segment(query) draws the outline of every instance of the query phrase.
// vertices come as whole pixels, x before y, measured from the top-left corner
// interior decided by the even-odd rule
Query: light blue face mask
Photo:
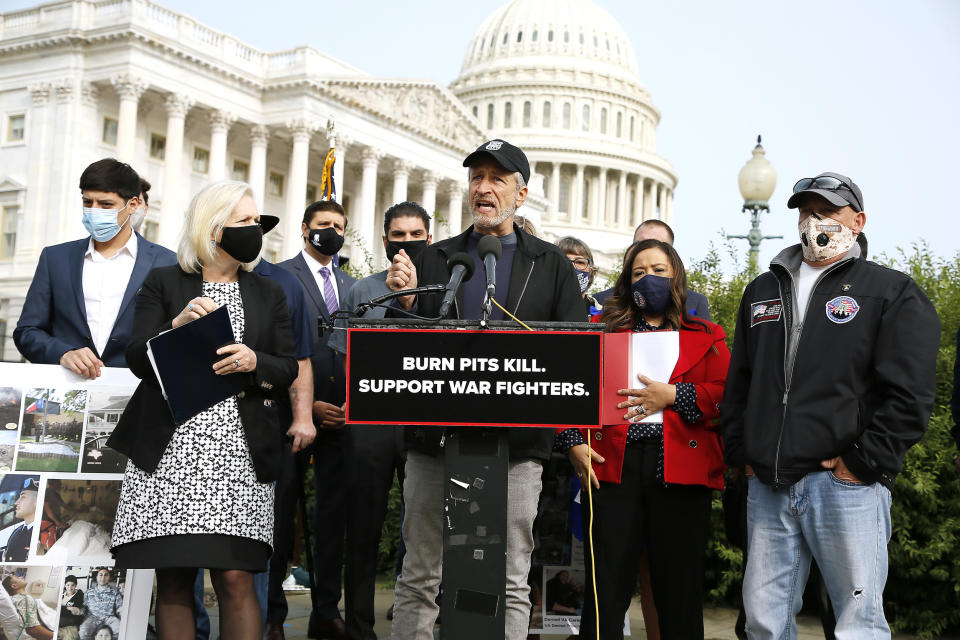
[[[125,206],[120,209],[101,209],[89,207],[83,207],[83,223],[86,229],[94,239],[99,242],[106,242],[111,240],[119,234],[123,227],[118,222],[119,212],[124,209],[129,205],[129,200]],[[127,220],[124,225],[129,222],[132,216],[128,216]]]

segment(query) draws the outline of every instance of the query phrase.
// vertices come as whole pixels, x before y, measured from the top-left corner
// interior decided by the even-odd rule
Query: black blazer
[[[314,384],[314,400],[327,402],[340,407],[345,401],[346,384],[343,360],[339,354],[328,346],[330,332],[326,332],[321,337],[315,324],[313,328],[314,343],[311,359]],[[315,278],[301,252],[294,257],[277,264],[297,277],[303,287],[305,293],[304,297],[308,312],[312,320],[320,318],[325,322],[329,321],[329,316],[324,299],[319,289]],[[348,291],[355,282],[354,278],[330,264],[337,284],[339,304],[342,309]]]
[[[284,292],[278,284],[257,274],[240,270],[239,285],[245,313],[244,343],[257,353],[256,371],[239,375],[247,377],[247,388],[238,395],[238,410],[258,479],[262,483],[275,480],[284,442],[274,395],[285,393],[297,375],[298,367],[294,352],[293,337]],[[200,274],[189,274],[175,265],[151,270],[137,296],[133,336],[126,350],[127,365],[141,382],[126,407],[108,442],[109,446],[127,455],[138,467],[150,473],[155,470],[176,428],[175,424],[147,356],[147,340],[172,327],[172,319],[178,315],[189,300],[202,295],[202,278]]]

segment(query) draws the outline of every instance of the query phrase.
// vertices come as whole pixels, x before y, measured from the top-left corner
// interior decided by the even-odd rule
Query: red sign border
[[[563,425],[536,423],[516,423],[508,425],[501,423],[453,422],[399,421],[350,421],[350,359],[346,358],[345,366],[346,386],[346,420],[347,424],[397,426],[434,426],[438,427],[453,426],[546,428],[555,430],[560,429],[573,428],[602,429],[602,401],[604,349],[603,331],[571,331],[549,330],[538,331],[517,330],[445,329],[421,329],[363,328],[357,327],[347,329],[347,352],[350,353],[350,345],[353,332],[428,333],[444,333],[523,334],[533,333],[540,334],[585,335],[596,336],[599,341],[600,355],[600,378],[597,396],[597,424],[577,424]]]

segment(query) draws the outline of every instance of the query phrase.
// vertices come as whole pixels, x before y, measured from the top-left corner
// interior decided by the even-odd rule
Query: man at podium
[[[449,317],[480,320],[486,289],[478,246],[484,235],[497,236],[503,250],[496,264],[496,292],[494,299],[521,321],[583,321],[583,305],[573,266],[559,249],[524,232],[513,223],[516,211],[525,201],[530,170],[524,151],[503,140],[493,139],[481,145],[462,162],[468,168],[469,206],[475,224],[459,235],[426,247],[415,263],[399,254],[388,271],[386,285],[394,291],[430,284],[446,284],[451,277],[447,259],[462,251],[474,260],[477,276],[464,283]],[[409,427],[406,434],[408,456],[405,469],[404,496],[406,511],[402,534],[407,551],[397,586],[392,636],[398,640],[431,640],[439,606],[435,603],[441,579],[442,551],[444,429],[435,427]],[[518,640],[527,636],[530,607],[527,579],[534,543],[532,530],[541,488],[542,461],[551,455],[552,430],[517,428],[509,431],[509,451],[505,623],[505,639]],[[422,316],[437,317],[442,303],[436,296],[401,296],[398,303]],[[494,304],[490,320],[508,319],[501,309]]]

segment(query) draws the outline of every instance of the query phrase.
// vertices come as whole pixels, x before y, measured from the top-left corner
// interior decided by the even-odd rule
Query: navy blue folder
[[[217,349],[235,342],[227,306],[222,306],[207,315],[176,328],[162,333],[147,342],[148,355],[175,422],[181,424],[225,399],[242,391],[246,385],[246,374],[217,375],[211,366],[225,356],[216,354]]]

